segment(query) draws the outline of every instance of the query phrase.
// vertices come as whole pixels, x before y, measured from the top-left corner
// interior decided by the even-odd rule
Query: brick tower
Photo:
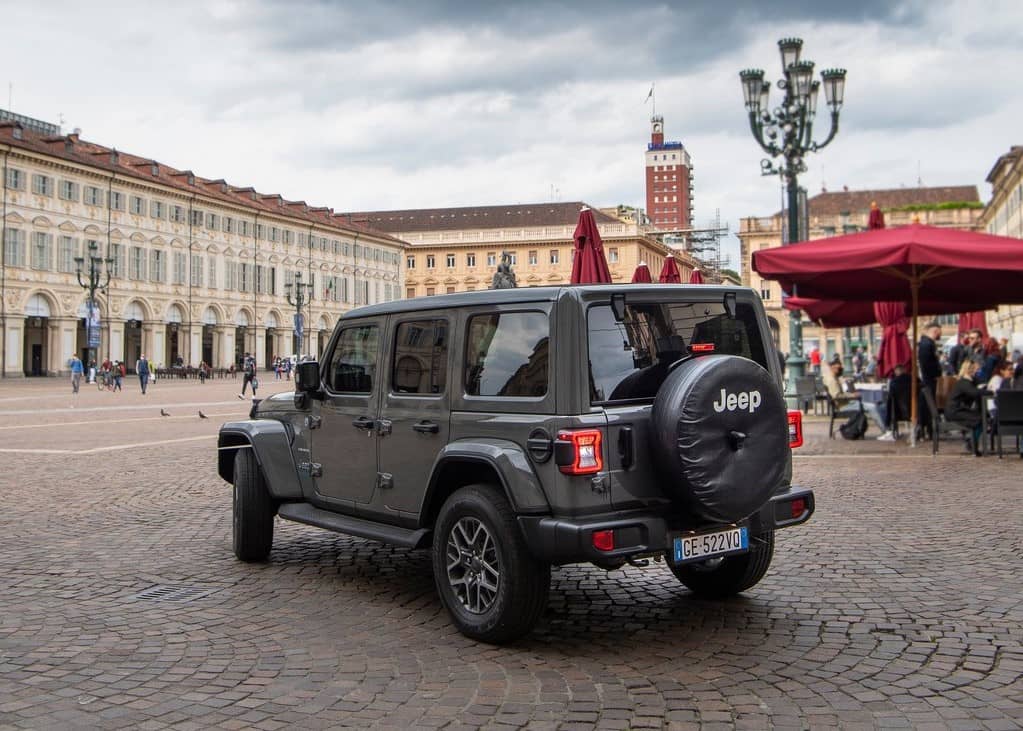
[[[692,228],[692,204],[693,180],[691,158],[680,141],[664,141],[663,117],[654,115],[651,119],[651,139],[646,152],[646,202],[647,214],[653,224],[660,230],[673,231]]]

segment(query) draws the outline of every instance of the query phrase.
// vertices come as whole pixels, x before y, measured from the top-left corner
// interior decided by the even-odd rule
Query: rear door
[[[373,501],[374,510],[401,519],[412,521],[418,516],[434,462],[449,438],[449,378],[452,354],[449,342],[452,325],[450,316],[442,312],[418,312],[394,319],[390,326],[394,336],[390,345],[387,366],[389,374],[383,394],[379,420],[380,445],[378,489]]]
[[[681,358],[713,353],[735,355],[751,359],[773,372],[756,307],[744,297],[737,302],[735,319],[727,314],[720,289],[669,299],[638,295],[627,298],[625,321],[615,321],[609,305],[595,304],[587,312],[587,329],[592,403],[603,407],[608,420],[607,455],[611,483],[612,503],[616,509],[670,502],[670,495],[662,489],[653,452],[651,413],[654,399],[672,364]]]

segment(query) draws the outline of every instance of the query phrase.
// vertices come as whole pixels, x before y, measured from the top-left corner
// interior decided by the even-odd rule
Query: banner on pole
[[[294,317],[294,331],[296,336],[300,341],[303,337],[304,325],[304,317],[300,314],[296,314]]]

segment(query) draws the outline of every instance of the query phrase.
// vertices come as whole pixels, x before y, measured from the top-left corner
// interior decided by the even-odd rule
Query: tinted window
[[[474,316],[469,320],[466,356],[465,387],[466,395],[506,397],[537,397],[546,395],[548,386],[548,355],[549,329],[547,316],[542,313],[527,312]]]
[[[425,320],[401,323],[396,329],[391,387],[393,392],[405,394],[440,394],[445,390],[448,346],[448,328],[445,320]]]
[[[667,374],[670,364],[689,354],[691,345],[704,346],[708,352],[741,356],[768,367],[754,307],[739,302],[735,319],[728,318],[722,303],[628,303],[624,322],[616,322],[608,306],[593,306],[588,313],[589,364],[591,399],[594,403],[653,398]]]
[[[373,388],[373,378],[376,371],[379,339],[378,328],[374,325],[365,325],[343,329],[330,359],[325,380],[332,391],[346,393],[370,393]]]

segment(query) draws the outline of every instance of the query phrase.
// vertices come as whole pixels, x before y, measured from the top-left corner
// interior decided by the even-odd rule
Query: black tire
[[[653,428],[651,446],[665,489],[692,514],[712,523],[731,523],[739,521],[755,512],[768,501],[784,478],[790,460],[786,408],[780,389],[769,372],[752,360],[732,355],[710,355],[688,361],[669,374],[658,391],[651,414]]]
[[[267,560],[272,546],[276,506],[270,495],[251,448],[242,448],[237,451],[234,464],[233,508],[233,550],[239,560],[247,562],[262,562]]]
[[[489,485],[470,485],[458,490],[447,499],[441,509],[435,526],[432,552],[434,576],[439,596],[459,631],[470,638],[493,644],[510,642],[530,632],[546,608],[550,582],[550,565],[535,559],[528,550],[509,502],[499,488]],[[460,550],[457,544],[465,542],[466,535],[455,531],[480,524],[492,541],[492,548],[479,552],[485,563]],[[495,561],[498,574],[495,582],[489,578]],[[449,554],[459,559],[449,566]]]
[[[766,574],[772,561],[774,546],[774,532],[769,532],[757,538],[747,553],[689,564],[673,565],[668,555],[668,565],[678,580],[695,594],[703,598],[719,599],[732,596],[755,586]]]

